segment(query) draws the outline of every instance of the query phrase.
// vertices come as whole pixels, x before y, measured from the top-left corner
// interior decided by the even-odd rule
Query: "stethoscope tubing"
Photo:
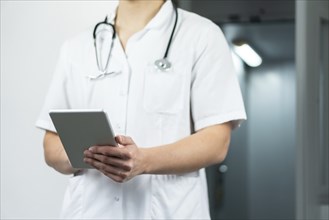
[[[112,39],[113,41],[114,37],[115,39],[116,33],[114,25],[108,22],[108,17],[106,16],[104,21],[100,22],[95,25],[93,33],[93,37],[94,41],[96,40],[97,30],[99,26],[103,24],[108,25],[110,25],[113,30]]]
[[[88,76],[88,78],[93,79],[98,79],[105,76],[110,75],[110,73],[106,73],[106,71],[108,67],[111,54],[113,46],[113,43],[116,37],[116,33],[114,25],[108,22],[108,17],[106,16],[104,21],[97,23],[94,28],[93,32],[94,48],[95,48],[96,60],[98,68],[101,73],[97,76]],[[111,40],[112,40],[107,60],[104,70],[103,68],[102,70],[99,61],[98,53],[97,48],[97,30],[101,24],[108,25],[112,28],[112,32],[113,31]],[[175,14],[175,20],[174,24],[169,40],[167,44],[166,50],[164,54],[163,58],[155,61],[155,66],[162,71],[165,71],[171,67],[171,64],[167,59],[174,35],[175,33],[178,20],[178,12],[177,7],[174,2],[173,4],[172,2],[174,8]]]
[[[173,3],[175,14],[175,20],[172,32],[171,33],[167,46],[163,59],[166,59],[168,55],[172,40],[176,29],[178,18],[178,14],[177,5],[176,7],[175,3]]]

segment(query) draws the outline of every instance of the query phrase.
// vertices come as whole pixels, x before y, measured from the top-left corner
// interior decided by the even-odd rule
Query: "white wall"
[[[34,124],[43,103],[58,56],[59,48],[63,41],[103,19],[115,2],[111,1],[106,2],[92,1],[1,1],[1,212],[1,219],[57,219],[60,209],[63,195],[68,177],[57,173],[46,165],[43,158],[42,140],[43,132],[35,128]]]

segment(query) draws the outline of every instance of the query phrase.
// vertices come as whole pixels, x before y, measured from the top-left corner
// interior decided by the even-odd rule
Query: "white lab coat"
[[[91,81],[85,76],[98,74],[92,35],[92,28],[65,42],[61,50],[60,57],[44,106],[38,119],[36,125],[43,129],[56,131],[47,113],[51,109],[89,109],[102,108],[107,112],[116,134],[130,135],[139,147],[151,147],[171,143],[185,137],[198,130],[209,126],[234,120],[236,126],[246,117],[240,90],[227,43],[219,27],[210,21],[195,14],[179,9],[179,14],[177,28],[173,39],[168,58],[172,64],[172,69],[167,72],[160,72],[155,69],[153,63],[164,55],[174,22],[175,14],[171,2],[167,1],[155,17],[149,22],[145,28],[132,36],[128,41],[125,52],[116,38],[110,59],[109,70],[118,73],[98,80]],[[209,219],[209,213],[205,172],[201,170],[181,175],[140,175],[125,183],[117,183],[95,170],[86,170],[76,176],[71,177],[65,196],[61,215],[63,218],[78,219]]]

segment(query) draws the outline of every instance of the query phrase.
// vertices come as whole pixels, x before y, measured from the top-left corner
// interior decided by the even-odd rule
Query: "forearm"
[[[142,149],[145,161],[145,173],[152,174],[177,174],[195,171],[201,168],[221,162],[225,159],[228,149],[230,140],[231,128],[230,122],[225,124],[213,126],[200,131],[186,138],[172,144],[158,147]]]
[[[131,137],[123,136],[117,136],[116,139],[120,147],[98,146],[93,146],[84,152],[85,157],[83,161],[102,172],[105,175],[117,182],[123,182],[141,174],[181,174],[198,170],[213,164],[219,163],[225,159],[227,153],[230,140],[231,128],[231,123],[228,123],[212,126],[201,130],[194,134],[175,143],[151,148],[140,148],[136,145]]]
[[[51,167],[63,174],[72,174],[78,171],[77,169],[72,168],[71,164],[70,164],[67,156],[63,146],[57,134],[52,132],[46,131],[46,133],[44,139],[44,154],[46,163]]]

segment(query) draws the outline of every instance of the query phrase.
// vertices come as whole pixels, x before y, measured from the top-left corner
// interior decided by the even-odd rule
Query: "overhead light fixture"
[[[233,41],[234,49],[235,53],[249,66],[254,67],[261,65],[262,61],[262,59],[252,47],[244,41],[239,41],[235,40],[237,41]]]

